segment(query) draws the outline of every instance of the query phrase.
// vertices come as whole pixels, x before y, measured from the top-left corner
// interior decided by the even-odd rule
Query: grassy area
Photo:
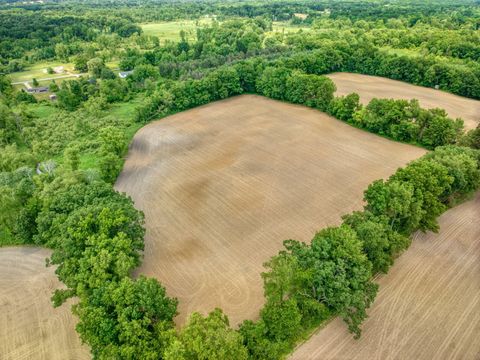
[[[210,24],[212,20],[211,18],[205,18],[197,20],[186,20],[166,22],[153,23],[143,24],[140,25],[145,35],[157,36],[161,40],[165,40],[178,41],[180,38],[180,32],[181,30],[185,31],[186,35],[189,40],[194,40],[196,36],[196,29],[199,27],[205,26]]]
[[[135,115],[135,110],[137,106],[141,102],[141,98],[139,97],[125,103],[120,103],[113,105],[109,112],[110,115],[119,119],[126,120],[130,121],[131,125],[125,129],[125,134],[128,139],[129,144],[135,133],[142,127],[146,125],[142,123],[134,123],[133,119]]]
[[[113,70],[119,68],[119,61],[117,60],[113,61],[106,62],[106,66]]]
[[[293,25],[288,22],[283,21],[285,22],[273,22],[272,25],[272,32],[282,32],[289,33],[296,32],[300,30],[307,31],[311,31],[311,27],[301,26],[297,25]]]
[[[387,46],[381,48],[381,50],[385,51],[390,54],[394,54],[399,56],[418,57],[428,55],[421,49],[414,49],[394,48]],[[452,66],[455,66],[461,68],[465,68],[468,64],[469,60],[460,59],[446,56],[436,55],[432,55],[437,59],[445,62]]]
[[[50,78],[58,76],[61,76],[61,74],[48,74],[45,70],[49,67],[64,66],[65,71],[72,72],[74,67],[73,63],[49,62],[39,62],[22,71],[13,73],[9,75],[12,82],[30,81],[34,78],[40,81],[44,78]]]
[[[33,104],[28,106],[28,110],[36,116],[36,117],[41,118],[49,117],[59,111],[58,107],[48,105],[46,104]]]

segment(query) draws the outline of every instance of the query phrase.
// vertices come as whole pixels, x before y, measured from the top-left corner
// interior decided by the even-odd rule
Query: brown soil
[[[411,247],[397,261],[389,273],[379,279],[380,291],[367,319],[363,325],[363,333],[361,339],[357,341],[347,332],[345,324],[338,318],[321,330],[295,352],[290,359],[359,359],[480,359],[480,225],[480,192],[475,199],[450,210],[440,218],[440,233],[416,234]]]
[[[233,325],[246,318],[255,318],[264,301],[261,278],[262,264],[280,249],[283,240],[291,238],[309,241],[316,230],[339,223],[340,215],[362,207],[362,192],[372,180],[388,177],[399,167],[425,153],[422,149],[394,142],[352,127],[315,110],[251,95],[244,95],[186,111],[149,124],[135,135],[123,170],[115,186],[132,197],[137,207],[145,211],[147,228],[144,263],[137,273],[157,277],[167,288],[168,294],[180,299],[178,323],[183,323],[187,314],[196,311],[206,312],[220,306],[229,316]]]
[[[337,90],[336,95],[346,95],[353,92],[358,93],[362,103],[366,104],[373,98],[418,99],[421,106],[428,108],[441,108],[446,110],[450,117],[463,119],[465,124],[465,129],[474,129],[480,122],[480,101],[458,96],[442,91],[430,88],[412,85],[407,83],[380,77],[349,73],[335,73],[327,76],[336,84]]]
[[[26,247],[0,248],[0,360],[41,359],[49,360],[54,359],[64,360],[90,359],[89,348],[81,344],[80,340],[75,330],[76,318],[71,314],[70,307],[71,303],[64,304],[62,307],[54,309],[50,301],[53,290],[62,286],[54,273],[54,268],[45,268],[45,260],[50,254],[48,250]]]

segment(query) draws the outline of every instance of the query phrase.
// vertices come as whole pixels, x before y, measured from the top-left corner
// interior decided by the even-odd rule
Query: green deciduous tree
[[[180,354],[178,359],[193,360],[200,360],[247,359],[247,351],[242,342],[242,338],[240,334],[230,328],[227,316],[223,314],[220,309],[216,309],[207,316],[205,318],[198,313],[191,314],[188,323],[181,331],[179,338],[181,345],[175,342],[173,344],[174,349],[167,350],[173,360],[172,353]]]
[[[351,122],[353,119],[353,114],[361,109],[361,106],[359,102],[359,95],[355,93],[350,94],[345,96],[339,97],[335,97],[330,104],[328,112],[335,117],[343,121]]]
[[[387,217],[377,217],[367,211],[365,212],[355,212],[343,217],[344,222],[355,230],[358,238],[363,244],[363,250],[372,264],[372,273],[383,272],[385,274],[393,263],[395,255],[409,246],[410,242],[409,238],[395,231],[391,228]]]
[[[446,167],[434,161],[424,159],[420,159],[411,163],[406,167],[399,170],[390,178],[395,181],[405,182],[412,186],[414,190],[414,198],[421,202],[422,217],[419,223],[419,228],[424,231],[429,230],[434,231],[438,231],[437,217],[446,210],[446,206],[442,202],[442,197],[450,192],[454,178],[449,175]]]
[[[378,286],[370,281],[372,266],[362,249],[362,243],[357,237],[355,231],[345,224],[337,228],[327,228],[316,234],[312,241],[310,246],[292,241],[286,242],[285,246],[293,255],[298,257],[299,263],[310,276],[305,283],[303,291],[316,301],[323,302],[334,311],[340,314],[356,337],[360,336],[360,324],[366,317],[366,311],[375,297]]]
[[[263,72],[257,81],[256,85],[257,91],[261,94],[274,99],[285,99],[287,87],[287,80],[290,75],[291,70],[283,67],[266,67]]]
[[[164,288],[157,280],[141,277],[136,280],[124,278],[118,282],[106,282],[100,287],[95,289],[90,296],[81,299],[80,303],[74,306],[74,311],[80,318],[77,329],[82,340],[90,344],[94,357],[101,359],[159,359],[167,345],[164,341],[164,332],[170,331],[173,327],[173,318],[176,314],[177,300],[168,298]]]
[[[295,70],[288,78],[286,84],[286,88],[285,99],[292,102],[306,105],[306,106],[318,108],[323,111],[327,110],[333,97],[336,88],[332,80],[324,76],[312,75],[304,74]]]

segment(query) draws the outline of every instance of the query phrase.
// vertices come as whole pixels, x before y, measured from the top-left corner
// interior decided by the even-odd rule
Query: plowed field
[[[354,128],[313,109],[284,103],[253,95],[245,95],[213,103],[174,115],[152,123],[139,130],[133,139],[124,168],[116,183],[116,188],[127,193],[145,213],[147,229],[144,264],[137,272],[156,277],[166,286],[170,296],[178,297],[180,301],[178,322],[182,323],[191,311],[207,312],[219,306],[228,314],[233,325],[246,318],[255,318],[264,300],[261,279],[262,264],[280,249],[283,240],[291,238],[308,241],[318,229],[339,223],[342,214],[362,207],[362,191],[375,179],[388,177],[400,166],[424,154],[424,150],[392,141]]]
[[[385,98],[404,99],[409,100],[414,98],[419,100],[421,106],[427,108],[441,108],[446,110],[450,117],[463,119],[465,124],[465,129],[471,129],[476,127],[480,121],[480,101],[458,96],[442,91],[420,86],[413,85],[403,82],[375,76],[371,76],[351,73],[336,73],[328,75],[334,82],[337,88],[336,96],[345,95],[354,92],[359,94],[361,102],[365,104],[369,102],[372,98]]]
[[[45,268],[45,259],[50,255],[48,250],[26,247],[0,248],[0,360],[21,360],[25,359],[38,360],[68,360],[90,359],[89,347],[81,345],[80,340],[75,330],[76,319],[71,313],[70,302],[54,310],[50,301],[53,290],[61,286],[52,267]]]

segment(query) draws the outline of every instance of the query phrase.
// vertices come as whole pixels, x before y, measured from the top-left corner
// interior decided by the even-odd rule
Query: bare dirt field
[[[399,167],[426,152],[419,148],[394,142],[352,127],[313,109],[284,103],[253,95],[243,95],[189,110],[152,123],[139,130],[132,142],[124,168],[116,183],[116,188],[132,196],[137,207],[145,212],[147,229],[144,262],[138,273],[156,277],[167,287],[168,294],[180,299],[178,323],[183,323],[187,314],[196,311],[206,312],[220,306],[229,316],[233,325],[246,318],[255,318],[264,300],[261,277],[262,264],[280,249],[283,240],[291,238],[309,241],[316,230],[339,223],[341,215],[361,207],[363,190],[375,179],[388,177]]]
[[[465,124],[465,129],[474,129],[480,122],[480,101],[458,96],[442,91],[420,86],[413,85],[403,82],[380,77],[349,73],[334,73],[327,76],[334,81],[337,88],[336,95],[341,96],[354,92],[358,93],[362,103],[366,104],[373,98],[416,99],[418,99],[421,106],[427,108],[441,108],[446,110],[450,117],[463,119]]]
[[[39,359],[49,360],[53,359],[64,360],[90,359],[90,354],[87,346],[83,346],[75,330],[76,320],[70,310],[70,302],[59,308],[55,309],[51,306],[50,298],[54,289],[59,288],[61,284],[54,273],[54,268],[45,268],[45,258],[49,256],[49,250],[30,247],[9,247],[0,249],[0,359],[4,360]]]
[[[363,336],[357,341],[347,332],[345,324],[337,318],[295,351],[291,359],[352,359],[460,359],[469,360],[480,359],[480,225],[480,192],[474,199],[448,211],[440,219],[440,233],[416,234],[411,247],[398,259],[389,273],[379,279],[380,291],[367,319],[363,325]]]

